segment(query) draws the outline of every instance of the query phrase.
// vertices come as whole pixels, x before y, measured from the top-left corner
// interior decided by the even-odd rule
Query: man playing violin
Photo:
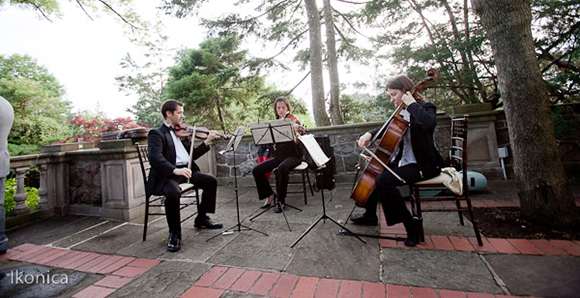
[[[180,126],[184,117],[184,103],[171,99],[164,102],[161,107],[161,112],[164,117],[164,123],[158,128],[150,130],[148,136],[148,146],[151,169],[146,190],[147,196],[154,195],[165,195],[165,205],[166,217],[169,229],[169,234],[167,246],[167,251],[174,252],[180,250],[181,236],[180,207],[181,190],[179,184],[188,181],[203,190],[201,202],[198,209],[198,214],[194,222],[195,228],[221,229],[223,224],[212,222],[206,214],[215,213],[217,180],[214,176],[200,172],[199,168],[193,161],[200,157],[211,149],[208,144],[217,136],[217,131],[209,131],[207,138],[196,147],[191,157],[186,148],[189,148],[187,140],[183,141],[177,137],[174,129]],[[187,167],[191,161],[191,168]]]
[[[398,106],[402,103],[407,107],[399,114],[411,124],[403,136],[401,141],[402,145],[393,162],[388,165],[393,171],[407,183],[411,183],[431,178],[439,175],[443,161],[435,147],[433,137],[434,132],[437,122],[435,105],[424,101],[422,96],[418,93],[411,94],[414,87],[413,81],[406,76],[397,76],[387,83],[386,92],[391,102]],[[375,178],[375,188],[364,205],[365,213],[351,216],[353,223],[363,225],[378,225],[378,219],[376,213],[377,203],[381,202],[386,221],[389,226],[402,222],[407,232],[407,238],[404,243],[407,246],[415,246],[418,242],[418,229],[417,224],[412,217],[397,187],[405,184],[389,171],[385,170]],[[362,148],[368,145],[371,139],[378,133],[380,128],[376,128],[362,135],[356,144]]]
[[[255,166],[252,171],[258,191],[258,195],[260,200],[268,199],[261,208],[269,208],[277,199],[280,204],[275,210],[276,213],[281,213],[284,207],[285,199],[287,192],[290,171],[302,163],[302,152],[298,145],[294,142],[286,142],[282,143],[276,143],[276,150],[270,150],[272,158],[261,163]],[[274,112],[277,119],[284,119],[289,118],[293,123],[293,129],[297,134],[304,130],[297,118],[291,115],[291,106],[289,100],[285,97],[278,97],[274,102]],[[266,175],[276,168],[278,172],[276,184],[276,194],[272,189]]]

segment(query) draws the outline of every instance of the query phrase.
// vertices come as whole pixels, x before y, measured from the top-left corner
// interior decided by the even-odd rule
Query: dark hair
[[[409,91],[414,90],[413,89],[415,85],[414,83],[408,76],[404,75],[400,75],[396,77],[395,77],[388,82],[385,89],[391,89],[402,90],[404,94],[405,93]],[[413,95],[416,101],[420,101],[424,100],[423,96],[421,95],[417,92],[416,91]]]
[[[289,112],[290,110],[290,113],[292,109],[289,101],[288,98],[282,96],[277,98],[276,98],[274,102],[274,111],[276,118],[276,119],[280,118],[278,114],[277,113],[276,109],[277,105],[279,102],[283,102],[286,106]]]
[[[161,112],[165,120],[166,116],[167,111],[168,111],[172,113],[176,110],[178,106],[183,106],[185,105],[181,102],[177,100],[171,99],[167,99],[161,106]]]

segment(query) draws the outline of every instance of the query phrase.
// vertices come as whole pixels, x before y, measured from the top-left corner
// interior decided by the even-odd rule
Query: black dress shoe
[[[210,229],[220,229],[224,226],[220,223],[216,223],[212,222],[208,216],[206,216],[203,218],[198,217],[195,219],[194,226],[195,228],[199,228],[199,229],[203,228]]]
[[[407,237],[404,242],[404,246],[412,247],[416,246],[419,242],[419,235],[418,224],[420,224],[416,218],[412,218],[411,220],[405,220],[403,223],[407,233]]]
[[[353,223],[359,225],[375,226],[378,225],[378,220],[377,216],[367,215],[366,213],[364,214],[356,214],[351,216],[350,218]]]
[[[175,252],[179,250],[180,248],[180,244],[181,238],[180,233],[176,232],[170,232],[168,239],[167,246],[167,251],[171,252]]]

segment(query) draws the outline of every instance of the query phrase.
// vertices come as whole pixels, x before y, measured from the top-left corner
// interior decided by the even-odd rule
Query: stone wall
[[[101,196],[101,181],[100,162],[93,160],[79,160],[69,162],[69,195],[71,204],[87,204],[100,207],[102,203]]]
[[[509,143],[503,112],[499,111],[471,113],[469,121],[468,148],[469,168],[483,174],[489,179],[504,179],[497,149],[500,144],[504,146]],[[367,123],[317,128],[310,129],[308,133],[316,135],[325,135],[329,137],[331,145],[334,149],[334,155],[336,163],[336,179],[338,183],[352,183],[357,170],[361,149],[355,144],[358,137],[367,131],[382,125],[382,121],[381,122]],[[252,136],[248,134],[243,137],[237,150],[235,156],[238,177],[245,185],[254,183],[250,170],[256,165],[256,155],[257,149],[253,142]],[[450,118],[447,114],[438,115],[438,125],[435,132],[435,138],[436,144],[442,156],[447,158],[450,141]],[[232,182],[234,162],[233,153],[229,152],[223,155],[217,154],[215,174],[221,182],[228,184]],[[215,144],[216,152],[220,151],[227,145],[227,141],[216,139]],[[501,137],[498,140],[498,130]]]

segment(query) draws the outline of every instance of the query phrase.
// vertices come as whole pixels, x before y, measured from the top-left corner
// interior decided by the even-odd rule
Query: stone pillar
[[[37,206],[37,209],[47,209],[48,205],[48,201],[47,194],[48,196],[47,179],[47,170],[48,166],[45,164],[41,164],[39,165],[38,165],[40,172],[40,183],[38,191],[38,195],[40,196],[40,199]]]
[[[17,188],[16,193],[14,196],[14,200],[16,204],[13,210],[16,215],[20,215],[25,214],[31,211],[25,203],[25,201],[28,195],[25,189],[24,180],[26,172],[31,168],[29,167],[20,167],[15,169],[16,177]]]

